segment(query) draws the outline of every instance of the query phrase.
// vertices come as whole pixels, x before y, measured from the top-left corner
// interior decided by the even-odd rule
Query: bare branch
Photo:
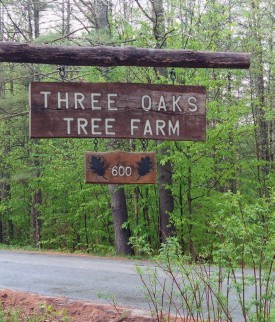
[[[146,17],[148,19],[152,22],[154,22],[153,18],[149,16],[141,5],[139,1],[140,0],[135,0],[135,1],[140,9]]]
[[[26,111],[24,112],[16,113],[7,115],[2,117],[0,117],[0,121],[3,120],[9,119],[11,118],[25,115],[29,113],[30,112]]]

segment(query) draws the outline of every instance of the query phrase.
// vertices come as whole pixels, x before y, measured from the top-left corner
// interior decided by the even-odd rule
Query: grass
[[[70,321],[66,310],[62,309],[57,311],[52,305],[46,305],[42,304],[38,306],[38,307],[34,309],[32,314],[26,314],[21,308],[17,307],[9,308],[5,308],[0,304],[0,322],[22,322],[20,321],[29,322],[43,322],[47,321],[64,322]]]
[[[0,243],[0,250],[7,250],[27,252],[51,253],[56,254],[67,254],[93,256],[107,257],[134,260],[148,260],[150,256],[142,255],[116,255],[114,251],[106,252],[100,250],[96,251],[97,250],[91,251],[84,251],[77,250],[73,252],[67,249],[48,249],[44,248],[40,249],[35,247],[30,246],[12,245],[4,244]]]

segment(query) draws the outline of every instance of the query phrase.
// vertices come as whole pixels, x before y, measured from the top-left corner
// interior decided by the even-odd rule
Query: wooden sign
[[[89,138],[93,137],[110,138],[139,138],[169,140],[205,140],[206,132],[206,94],[205,87],[199,86],[186,86],[139,84],[117,83],[50,83],[36,82],[30,84],[30,138]]]
[[[156,157],[154,152],[138,153],[123,152],[103,152],[99,153],[95,152],[86,152],[86,183],[116,184],[151,184],[156,183]]]

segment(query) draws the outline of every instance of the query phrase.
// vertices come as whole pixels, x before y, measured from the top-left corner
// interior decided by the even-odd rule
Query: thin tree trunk
[[[170,187],[172,187],[172,167],[171,162],[167,161],[164,165],[158,163],[158,172],[159,194],[159,203],[160,225],[160,236],[161,242],[165,243],[168,237],[171,236],[174,230],[174,226],[170,221],[170,215],[174,209],[174,202],[172,192]],[[157,48],[161,48],[166,46],[165,32],[165,28],[164,9],[162,0],[158,0],[151,2],[152,6],[153,32],[156,43]],[[167,77],[167,70],[164,68],[158,68],[157,70],[160,75]],[[167,148],[160,148],[160,154],[165,155],[167,152]],[[159,141],[157,142],[160,144],[163,142]]]
[[[31,212],[32,234],[32,239],[34,247],[40,248],[41,230],[41,226],[40,211],[39,209],[42,204],[42,191],[40,187],[33,192],[31,199]],[[30,35],[35,38],[38,38],[40,34],[40,7],[39,0],[32,0],[28,7],[29,9],[29,19]],[[33,165],[36,170],[35,178],[39,178],[41,174],[40,171],[41,161],[38,156],[35,156],[33,160]],[[33,149],[36,150],[36,145],[40,144],[38,140],[33,140]]]
[[[192,192],[192,167],[190,163],[190,160],[188,160],[188,167],[187,186],[187,196],[188,216],[188,226],[189,246],[189,250],[192,260],[195,261],[196,257],[196,252],[194,244],[192,239],[193,221],[193,208],[191,190]]]
[[[67,0],[67,5],[66,12],[67,10],[66,25],[66,34],[69,34],[71,30],[71,4],[70,0]]]
[[[4,243],[4,230],[3,227],[4,229],[2,220],[0,217],[0,243]]]
[[[258,179],[261,184],[259,191],[259,196],[269,198],[269,190],[267,186],[267,180],[269,175],[271,160],[272,160],[269,142],[269,130],[271,126],[271,121],[268,121],[266,115],[265,87],[264,74],[263,52],[262,43],[262,30],[260,24],[258,13],[260,12],[259,3],[252,1],[251,5],[252,19],[252,32],[253,30],[255,44],[253,49],[254,53],[254,73],[252,81],[252,89],[254,87],[254,94],[256,99],[253,99],[252,106],[254,106],[253,111],[254,122],[257,126],[255,130],[255,139],[258,162]]]
[[[27,3],[28,20],[28,36],[30,37],[28,37],[31,41],[33,38],[33,33],[32,20],[32,16],[31,3],[29,0]]]
[[[63,0],[62,3],[62,36],[65,37],[70,33],[71,17],[71,4],[70,0]]]
[[[42,203],[42,194],[41,189],[37,189],[34,193],[32,197],[31,215],[32,227],[32,233],[33,243],[35,247],[40,248],[41,227],[40,212],[38,208]]]
[[[134,202],[135,218],[135,226],[137,227],[139,224],[139,207],[138,202],[139,200],[140,190],[137,186],[134,190]]]
[[[170,162],[168,162],[164,165],[158,164],[158,170],[159,192],[159,202],[160,224],[160,232],[161,242],[166,242],[167,238],[173,234],[174,228],[173,224],[170,221],[170,215],[174,209],[174,202],[171,189],[166,187],[172,187],[172,167]],[[166,153],[166,151],[162,149],[162,153]]]
[[[33,3],[33,10],[34,26],[34,34],[35,38],[38,38],[40,34],[40,10],[39,5],[40,7],[39,0],[34,0]]]
[[[4,18],[2,4],[0,4],[0,41],[3,41],[4,39],[4,32],[3,28],[4,24]]]
[[[89,249],[89,239],[88,230],[87,219],[87,215],[85,212],[84,217],[84,224],[85,232],[85,236],[86,250]]]
[[[8,204],[11,198],[10,173],[10,168],[4,162],[1,166],[1,174],[0,178],[2,179],[0,183],[0,201]],[[13,226],[12,217],[9,208],[5,207],[3,213],[1,220],[1,228],[0,237],[3,243],[12,241],[13,237]],[[11,143],[9,138],[11,137],[11,132],[8,123],[5,122],[4,125],[5,130],[3,134],[3,141],[5,137],[6,139],[4,142],[3,155],[3,159],[7,158],[11,151]]]

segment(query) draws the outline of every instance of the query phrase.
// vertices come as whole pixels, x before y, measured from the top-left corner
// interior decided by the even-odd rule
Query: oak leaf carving
[[[154,164],[152,160],[149,156],[145,156],[147,157],[142,157],[140,161],[137,162],[137,168],[139,176],[137,180],[138,180],[143,176],[148,175],[146,174],[150,173],[153,168]]]
[[[97,175],[102,177],[106,180],[108,179],[103,175],[105,175],[105,171],[107,167],[104,162],[100,156],[94,156],[94,154],[91,158],[90,165],[90,167],[93,173],[97,174]]]

